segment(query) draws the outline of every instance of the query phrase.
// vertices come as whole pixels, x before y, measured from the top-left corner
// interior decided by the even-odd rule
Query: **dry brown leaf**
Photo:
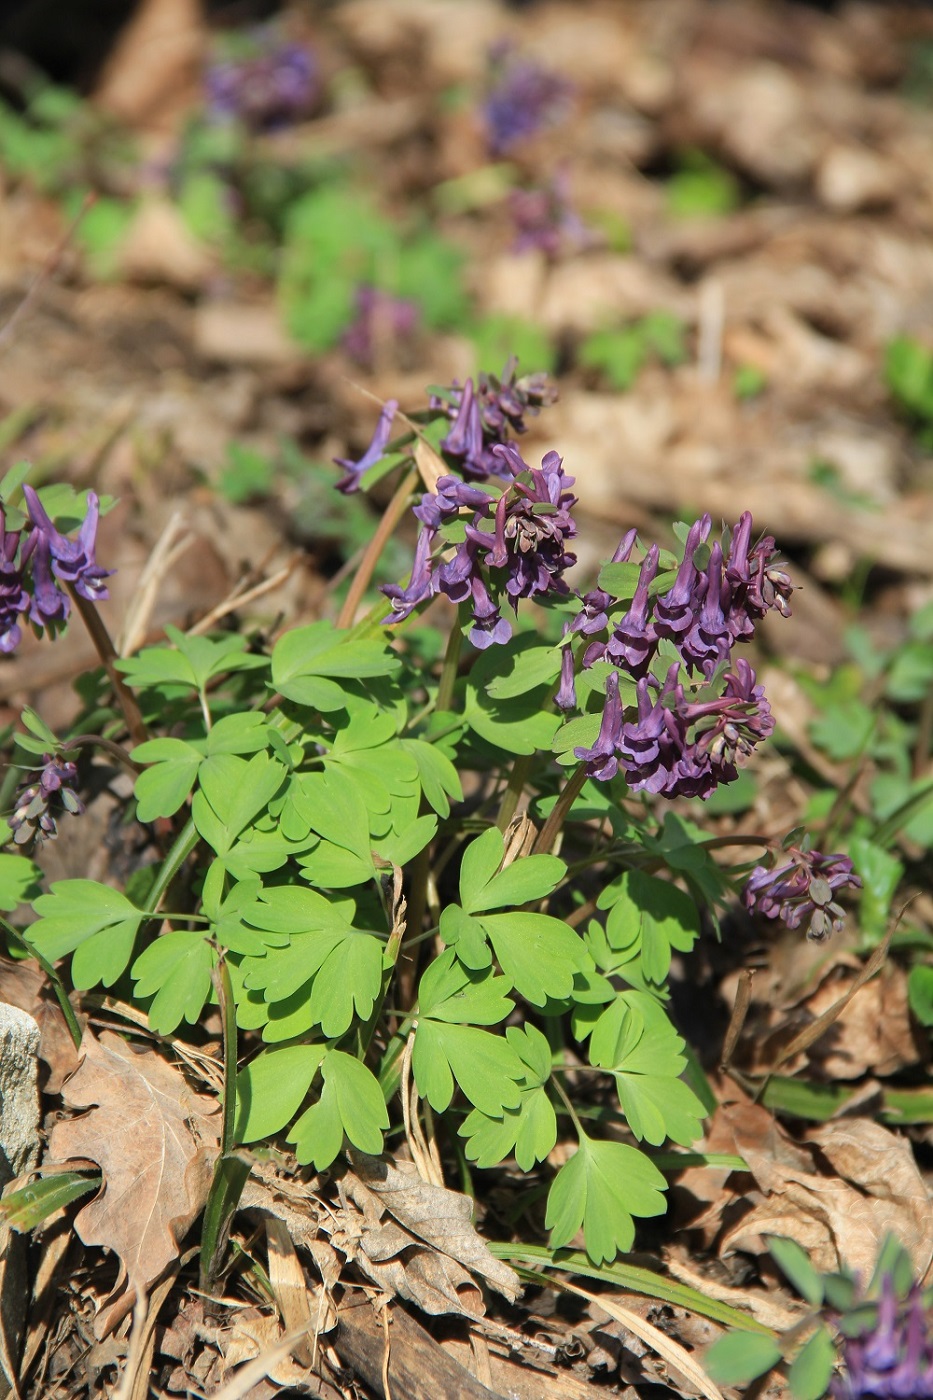
[[[98,1335],[105,1335],[132,1307],[136,1290],[147,1291],[178,1256],[179,1242],[205,1204],[218,1137],[216,1101],[191,1091],[182,1074],[150,1048],[137,1049],[105,1030],[99,1040],[87,1030],[81,1044],[82,1063],[62,1088],[68,1106],[90,1111],[54,1126],[50,1139],[49,1162],[59,1165],[79,1157],[99,1163],[105,1180],[102,1189],[75,1217],[75,1229],[85,1244],[108,1247],[118,1255],[121,1266],[116,1289],[97,1317]]]
[[[933,1256],[933,1216],[930,1195],[918,1171],[909,1141],[866,1119],[837,1119],[807,1134],[807,1142],[795,1145],[765,1108],[748,1103],[729,1106],[723,1111],[732,1128],[736,1151],[744,1158],[764,1197],[720,1242],[721,1251],[740,1249],[759,1254],[765,1247],[764,1236],[777,1235],[795,1239],[809,1254],[816,1268],[825,1271],[836,1270],[843,1263],[869,1277],[886,1233],[894,1233],[908,1249],[919,1276],[925,1275]]]
[[[521,1291],[518,1277],[510,1267],[493,1257],[473,1224],[473,1203],[468,1196],[423,1181],[412,1165],[402,1162],[395,1165],[354,1151],[351,1158],[353,1170],[343,1179],[345,1190],[365,1212],[372,1209],[371,1196],[378,1204],[377,1216],[387,1211],[401,1226],[433,1249],[459,1264],[514,1303]]]

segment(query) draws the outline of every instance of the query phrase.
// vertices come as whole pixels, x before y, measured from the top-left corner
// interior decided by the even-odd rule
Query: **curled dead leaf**
[[[63,1098],[70,1107],[89,1111],[54,1126],[50,1140],[49,1161],[59,1164],[78,1158],[96,1161],[104,1175],[103,1189],[75,1216],[75,1230],[85,1244],[107,1247],[118,1255],[121,1267],[116,1288],[99,1313],[94,1327],[102,1337],[132,1308],[136,1290],[147,1291],[178,1256],[179,1243],[205,1204],[218,1140],[217,1104],[212,1098],[192,1092],[180,1071],[149,1047],[137,1049],[105,1030],[99,1039],[86,1030],[81,1045],[81,1063],[62,1088]]]

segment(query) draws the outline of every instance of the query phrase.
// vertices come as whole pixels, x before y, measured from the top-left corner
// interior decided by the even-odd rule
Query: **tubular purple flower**
[[[696,608],[695,591],[699,575],[693,559],[696,550],[708,537],[711,526],[711,517],[705,514],[691,526],[684,547],[684,555],[674,583],[669,592],[655,601],[654,615],[657,634],[678,642],[681,636],[690,627]]]
[[[52,560],[52,572],[58,580],[71,584],[78,594],[93,602],[106,599],[110,596],[104,581],[115,571],[103,569],[97,565],[95,553],[97,528],[99,519],[99,499],[93,491],[88,492],[86,514],[75,541],[69,540],[56,529],[32,487],[23,485],[29,515],[38,532],[36,559],[33,566],[35,577],[42,542],[46,541]]]
[[[750,512],[744,512],[734,528],[723,580],[724,611],[731,636],[738,641],[747,641],[753,636],[756,624],[774,606],[784,616],[790,616],[789,599],[793,591],[793,583],[783,566],[775,563],[777,556],[774,538],[766,536],[750,551],[752,520]]]
[[[398,401],[390,398],[385,404],[380,414],[372,440],[362,457],[358,460],[333,458],[335,464],[344,469],[346,473],[336,485],[336,489],[345,494],[352,494],[360,489],[362,476],[382,459],[391,436],[392,425],[398,408]]]
[[[575,684],[575,660],[572,648],[569,644],[563,647],[561,655],[560,683],[555,698],[555,706],[562,711],[566,712],[575,709],[577,702]],[[565,627],[565,637],[570,629]]]
[[[565,103],[570,91],[569,84],[559,75],[543,68],[533,61],[515,57],[507,47],[500,46],[491,54],[494,70],[498,68],[497,80],[485,103],[483,111],[490,154],[498,157],[554,120]]]
[[[371,368],[379,350],[397,344],[403,344],[413,336],[419,324],[420,316],[418,305],[409,299],[396,297],[370,284],[359,284],[355,295],[356,317],[344,333],[341,344],[348,355],[364,368]]]
[[[642,563],[634,597],[629,611],[616,625],[606,647],[606,655],[616,666],[624,666],[636,677],[645,674],[656,651],[658,638],[653,624],[649,619],[649,588],[657,573],[659,557],[659,547],[655,544],[651,548]]]
[[[486,477],[490,470],[484,446],[483,429],[479,406],[476,400],[472,378],[468,378],[463,389],[451,429],[440,443],[441,451],[458,460],[462,470],[468,474]]]
[[[29,618],[34,627],[41,629],[47,627],[54,629],[67,621],[71,608],[71,600],[57,585],[54,578],[51,550],[48,538],[42,533],[36,530],[34,549],[32,553],[32,592],[29,602]]]
[[[475,575],[471,581],[473,624],[470,633],[470,640],[477,649],[484,650],[494,644],[505,644],[511,639],[512,629],[508,621],[502,618],[498,608],[492,601],[482,579]]]
[[[58,755],[44,754],[42,768],[28,774],[14,796],[12,813],[9,823],[15,845],[23,845],[54,838],[57,834],[56,816],[64,811],[74,815],[81,815],[85,809],[75,790],[78,775],[75,763],[63,759]]]
[[[28,544],[20,554],[21,531],[7,531],[2,506],[0,502],[0,653],[8,654],[14,651],[21,639],[22,633],[17,621],[19,615],[29,609],[30,597],[24,582],[24,554],[28,559]]]
[[[933,1319],[929,1298],[918,1284],[913,1284],[905,1296],[897,1297],[893,1280],[889,1274],[882,1279],[880,1299],[874,1312],[853,1336],[847,1327],[843,1333],[844,1373],[834,1379],[830,1393],[837,1400],[928,1400],[933,1396]]]
[[[719,663],[728,657],[733,641],[722,607],[721,599],[723,558],[721,547],[717,541],[713,546],[705,577],[700,579],[698,590],[702,587],[702,603],[689,628],[680,640],[679,649],[688,667],[700,669],[707,675],[711,674]]]
[[[399,622],[407,618],[417,605],[437,591],[432,565],[431,552],[435,532],[426,527],[419,533],[409,586],[403,589],[398,585],[384,585],[381,590],[390,600],[392,610],[390,615],[383,619],[383,625]]]
[[[618,750],[622,739],[622,719],[623,713],[619,687],[618,671],[611,671],[607,677],[606,698],[597,739],[592,748],[578,747],[574,749],[575,757],[583,763],[589,777],[602,781],[611,780],[619,770]]]

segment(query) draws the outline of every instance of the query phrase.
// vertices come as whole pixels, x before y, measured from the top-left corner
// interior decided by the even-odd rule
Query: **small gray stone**
[[[39,1098],[37,1084],[37,1056],[40,1034],[36,1020],[18,1008],[0,1002],[0,1187],[36,1166],[39,1153]],[[29,1294],[26,1239],[0,1223],[0,1400],[11,1391],[9,1374],[19,1356]]]

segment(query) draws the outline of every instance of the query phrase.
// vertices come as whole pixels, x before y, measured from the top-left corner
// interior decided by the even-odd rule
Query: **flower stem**
[[[503,795],[496,821],[496,826],[501,832],[505,831],[514,815],[531,769],[533,755],[518,755],[512,765],[507,786]]]
[[[112,641],[94,605],[78,593],[69,582],[68,592],[87,630],[114,689],[124,717],[128,731],[136,745],[146,741],[148,735],[138,703],[114,665],[118,656]]]
[[[456,620],[449,634],[439,682],[435,705],[435,711],[448,711],[452,708],[454,689],[457,677],[462,641],[462,634],[459,624]]]
[[[198,842],[199,836],[192,817],[187,823],[176,838],[172,847],[161,866],[147,901],[146,913],[154,917],[158,911],[160,904],[172,881]]]
[[[534,854],[549,854],[577,797],[580,793],[587,779],[585,766],[581,764],[564,786],[535,843]]]
[[[370,582],[379,558],[386,543],[404,512],[418,479],[417,469],[412,469],[403,479],[385,510],[377,528],[365,550],[339,614],[336,625],[340,628],[347,628],[352,625],[360,602]]]
[[[567,1110],[579,1138],[581,1139],[587,1136],[571,1101],[559,1079],[552,1073],[550,1081]]]

